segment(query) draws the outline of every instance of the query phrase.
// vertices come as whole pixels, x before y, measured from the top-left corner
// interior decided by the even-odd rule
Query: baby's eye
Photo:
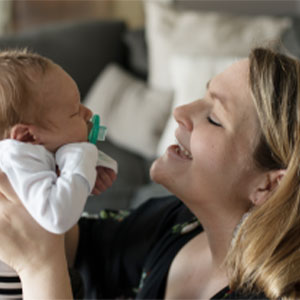
[[[71,118],[75,117],[79,115],[79,112],[77,112],[75,113],[70,116]]]
[[[208,115],[207,119],[209,122],[210,123],[214,125],[215,126],[221,127],[223,126],[219,123],[215,121],[209,116]]]

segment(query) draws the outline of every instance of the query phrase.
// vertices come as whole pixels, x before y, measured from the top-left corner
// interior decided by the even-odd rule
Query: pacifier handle
[[[88,138],[89,142],[96,144],[98,140],[103,141],[105,140],[105,138],[107,131],[107,127],[102,125],[100,125],[100,116],[97,114],[95,114],[92,118],[91,123],[92,121],[93,126],[89,133]]]

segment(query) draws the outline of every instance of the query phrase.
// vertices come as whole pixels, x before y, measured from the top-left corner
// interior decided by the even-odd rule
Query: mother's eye
[[[208,115],[207,119],[209,122],[210,123],[215,126],[221,127],[223,126],[219,123],[215,121],[209,116]]]

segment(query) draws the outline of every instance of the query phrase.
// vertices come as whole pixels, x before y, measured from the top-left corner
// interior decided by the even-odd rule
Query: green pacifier
[[[88,138],[89,142],[96,144],[98,140],[103,141],[105,140],[106,133],[107,131],[107,127],[105,126],[100,125],[100,116],[96,114],[92,117],[91,123],[92,121],[93,126],[89,133]]]

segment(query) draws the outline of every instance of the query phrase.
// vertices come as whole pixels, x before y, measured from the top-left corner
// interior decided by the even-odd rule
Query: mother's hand
[[[68,299],[72,298],[68,272],[64,248],[64,236],[52,234],[46,231],[36,223],[23,206],[11,186],[5,174],[0,172],[0,259],[16,270],[22,281],[23,295],[24,299],[56,299],[61,298]]]

